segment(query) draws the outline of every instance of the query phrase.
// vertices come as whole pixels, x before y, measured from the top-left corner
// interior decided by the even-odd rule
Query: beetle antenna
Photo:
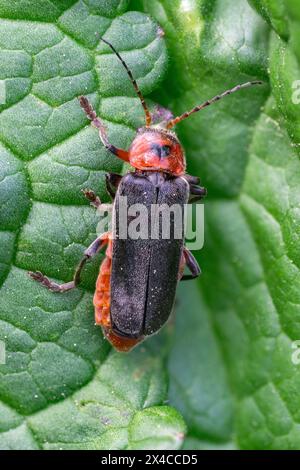
[[[125,62],[117,51],[111,43],[110,43],[105,39],[101,37],[100,38],[101,40],[109,46],[119,59],[126,70],[132,84],[140,100],[143,107],[145,113],[146,123],[146,127],[150,126],[152,121],[151,115],[144,98],[135,79],[134,78],[131,71]]]
[[[227,90],[221,94],[217,95],[211,99],[206,101],[199,105],[195,107],[191,110],[186,112],[179,116],[171,120],[167,123],[166,128],[169,129],[176,125],[178,123],[190,116],[192,114],[199,111],[212,104],[218,101],[226,96],[236,92],[236,91],[256,85],[262,85],[263,83],[262,81],[256,80],[258,81],[253,81],[242,84],[240,84],[231,89]]]

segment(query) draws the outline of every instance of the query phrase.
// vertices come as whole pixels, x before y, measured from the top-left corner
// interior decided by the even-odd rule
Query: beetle
[[[197,262],[192,254],[184,245],[184,229],[176,239],[173,232],[169,239],[163,239],[160,227],[157,239],[133,239],[129,237],[122,239],[119,235],[122,228],[116,216],[115,238],[110,232],[100,235],[85,251],[71,282],[59,284],[50,280],[40,272],[29,272],[30,276],[47,288],[55,292],[65,292],[78,286],[82,269],[87,261],[106,246],[105,257],[101,264],[93,301],[95,310],[95,323],[101,326],[108,341],[119,351],[125,352],[130,350],[147,337],[157,332],[167,321],[172,311],[178,280],[195,279],[201,272]],[[98,129],[100,138],[106,149],[123,161],[130,163],[134,170],[128,172],[123,176],[114,173],[106,174],[106,188],[113,200],[113,215],[119,216],[121,196],[127,198],[129,208],[134,204],[142,204],[148,208],[154,204],[165,204],[168,208],[176,204],[182,209],[188,202],[203,198],[206,194],[206,189],[200,186],[199,178],[187,174],[184,150],[175,133],[171,130],[174,126],[194,113],[241,89],[263,83],[258,80],[238,85],[174,118],[167,109],[157,108],[161,122],[155,124],[139,87],[130,70],[116,49],[106,39],[101,38],[110,48],[122,63],[139,98],[145,114],[145,126],[137,130],[136,135],[128,150],[118,148],[109,142],[105,127],[86,97],[80,96],[79,103],[94,127]],[[87,189],[83,192],[92,205],[98,208],[102,203],[92,190]],[[182,274],[186,265],[191,274]],[[159,222],[160,215],[156,213],[154,222]],[[176,229],[174,219],[170,228]]]

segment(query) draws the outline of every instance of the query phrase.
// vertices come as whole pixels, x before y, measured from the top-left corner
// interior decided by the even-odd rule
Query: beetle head
[[[184,173],[185,169],[185,159],[184,152],[180,143],[174,133],[159,126],[152,126],[139,129],[138,132],[129,149],[129,161],[132,166],[140,170],[157,171],[164,171],[176,175],[180,175]]]

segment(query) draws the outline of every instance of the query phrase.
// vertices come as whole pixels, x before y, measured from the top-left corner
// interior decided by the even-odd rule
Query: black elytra
[[[116,333],[122,336],[137,338],[150,335],[158,331],[167,320],[173,307],[178,279],[178,275],[184,240],[184,205],[188,202],[189,192],[189,185],[182,177],[170,177],[164,173],[155,172],[143,173],[129,173],[123,177],[119,185],[115,200],[115,213],[116,233],[120,235],[122,222],[119,218],[121,196],[127,197],[128,208],[134,204],[142,204],[147,209],[148,215],[151,214],[151,204],[157,204],[156,208],[163,204],[169,207],[176,203],[181,210],[181,233],[178,232],[178,218],[175,226],[171,211],[169,238],[163,239],[162,213],[154,214],[157,224],[158,239],[139,239],[135,240],[128,237],[124,239],[114,239],[111,278],[111,319],[113,328]],[[149,217],[148,232],[149,237],[152,223]],[[130,230],[130,216],[126,224]]]

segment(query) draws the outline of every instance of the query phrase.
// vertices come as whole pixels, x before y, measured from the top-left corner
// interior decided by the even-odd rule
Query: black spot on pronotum
[[[162,146],[158,144],[154,143],[152,143],[151,146],[151,150],[160,158],[165,158],[169,156],[171,152],[171,147],[168,145],[164,145]]]
[[[171,151],[171,147],[169,145],[165,145],[161,147],[161,157],[163,158],[169,156]]]

